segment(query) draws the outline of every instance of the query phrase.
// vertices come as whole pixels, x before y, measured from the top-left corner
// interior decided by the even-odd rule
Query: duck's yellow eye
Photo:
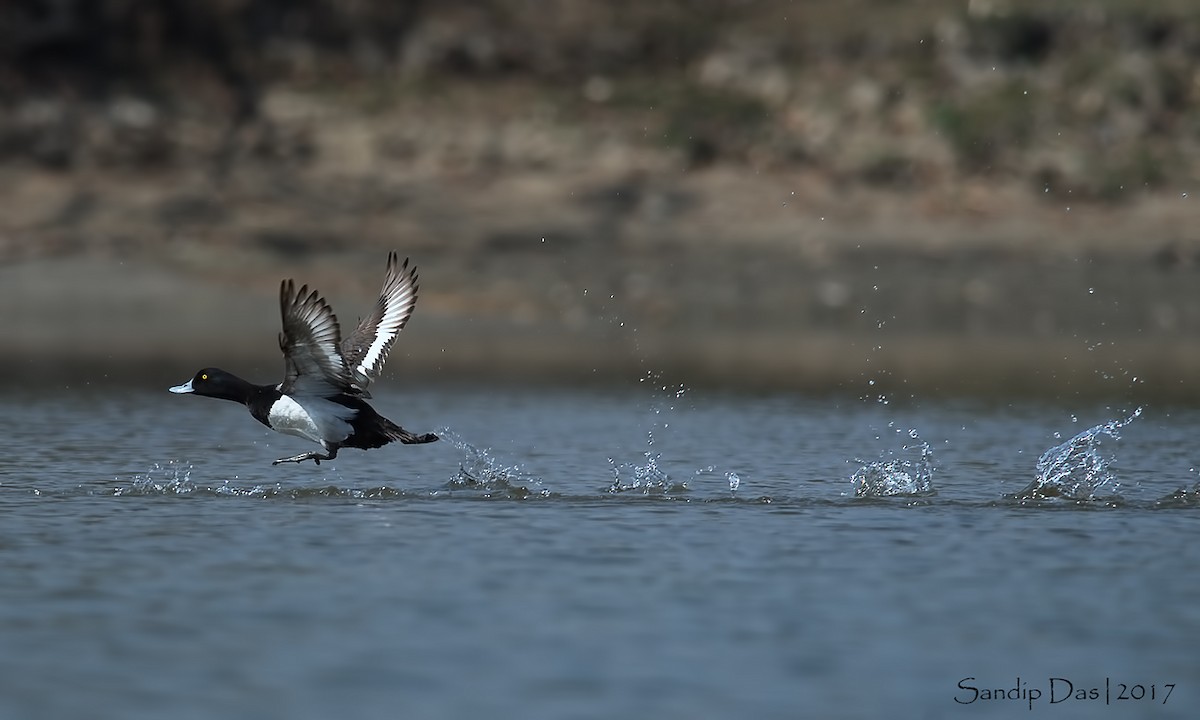
[[[206,374],[202,374],[200,379],[203,380],[207,380],[208,378],[208,374],[204,373]]]

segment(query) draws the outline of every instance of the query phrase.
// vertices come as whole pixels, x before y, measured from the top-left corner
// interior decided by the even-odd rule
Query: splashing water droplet
[[[1019,500],[1059,498],[1088,501],[1097,499],[1099,490],[1106,488],[1115,493],[1119,486],[1116,474],[1111,468],[1115,455],[1100,453],[1103,442],[1120,440],[1119,431],[1142,415],[1142,408],[1138,407],[1127,417],[1091,427],[1068,440],[1045,451],[1036,463],[1037,473],[1033,481],[1014,497]],[[1056,432],[1054,438],[1060,440],[1060,434]]]
[[[736,492],[740,485],[740,478],[736,472],[731,471],[725,474],[728,480],[730,492]]]
[[[901,452],[918,452],[915,459],[901,457],[897,452],[889,451],[883,454],[879,460],[870,462],[856,461],[863,465],[851,475],[855,497],[926,496],[937,494],[932,484],[933,465],[932,460],[933,451],[926,442],[921,441],[916,429],[910,429],[908,435],[919,443],[915,445],[904,445]]]
[[[489,450],[475,447],[449,428],[443,428],[438,433],[439,437],[464,453],[457,475],[447,483],[447,489],[479,491],[486,497],[502,497],[521,499],[534,495],[548,496],[550,491],[541,487],[542,480],[516,466],[507,466],[493,458]]]
[[[613,480],[608,490],[611,494],[640,488],[644,494],[659,493],[667,493],[673,490],[687,490],[686,483],[672,485],[669,475],[659,468],[658,462],[662,455],[648,450],[643,453],[645,464],[617,463],[609,457],[610,468],[613,474]]]
[[[191,480],[192,464],[171,459],[165,466],[157,462],[143,474],[135,475],[130,486],[125,488],[119,488],[113,493],[117,495],[184,495],[192,493],[198,489]],[[165,479],[158,479],[159,475],[164,475]]]

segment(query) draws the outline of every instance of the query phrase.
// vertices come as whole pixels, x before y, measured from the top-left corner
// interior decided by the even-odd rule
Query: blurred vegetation
[[[0,10],[0,160],[60,169],[84,166],[152,168],[202,160],[223,171],[233,162],[277,161],[303,163],[323,151],[303,126],[292,126],[268,109],[270,96],[282,88],[371,113],[386,113],[398,103],[429,103],[448,112],[518,113],[537,86],[537,106],[549,108],[557,123],[603,128],[639,139],[646,147],[677,153],[684,168],[698,169],[721,163],[769,169],[806,168],[838,179],[901,191],[974,176],[1016,179],[1038,194],[1110,201],[1196,180],[1200,148],[1200,4],[1185,1],[849,0],[818,2],[713,0],[558,2],[527,0],[352,2],[329,0],[223,0],[206,4],[144,0],[8,0]],[[406,152],[437,152],[438,143],[413,131]]]
[[[1057,390],[1061,377],[1140,378],[1166,394],[1195,388],[1200,312],[1194,289],[1200,254],[1193,189],[1200,166],[1200,4],[1192,0],[660,0],[462,0],[371,2],[364,0],[5,0],[0,8],[0,263],[30,280],[0,298],[29,320],[14,332],[31,358],[163,352],[163,336],[188,364],[195,350],[178,337],[176,317],[290,271],[337,296],[395,246],[420,259],[424,275],[421,320],[410,360],[434,371],[491,371],[628,374],[634,356],[725,382],[815,388],[895,378],[901,383]],[[168,268],[171,278],[209,278],[185,303],[150,279],[101,324],[77,311],[112,296],[127,256]],[[193,321],[187,334],[201,348],[226,339],[239,312],[221,322]],[[85,301],[58,291],[93,279],[94,267],[109,267]],[[65,283],[61,264],[35,264],[40,258],[83,258]],[[113,317],[127,319],[127,334],[114,343]],[[154,309],[165,333],[146,332]],[[246,327],[249,348],[262,329]]]

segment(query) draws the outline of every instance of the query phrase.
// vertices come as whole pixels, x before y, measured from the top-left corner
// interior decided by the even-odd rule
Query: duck
[[[406,444],[425,444],[439,439],[435,433],[414,434],[379,414],[369,403],[368,385],[379,377],[390,350],[415,309],[418,287],[416,267],[406,258],[401,266],[394,250],[388,256],[384,285],[372,312],[360,320],[353,332],[343,339],[338,320],[321,293],[304,285],[297,290],[292,279],[282,280],[279,295],[282,323],[279,345],[285,360],[285,378],[277,384],[257,385],[217,367],[201,368],[188,382],[168,388],[171,393],[196,395],[243,403],[254,418],[276,432],[303,438],[320,445],[322,449],[277,459],[271,464],[333,461],[340,448],[375,449],[396,441]]]

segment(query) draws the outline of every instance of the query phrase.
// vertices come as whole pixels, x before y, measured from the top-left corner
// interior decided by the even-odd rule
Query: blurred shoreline
[[[1189,60],[1200,25],[1200,9],[1178,3],[896,3],[856,0],[851,5],[878,20],[865,27],[840,3],[608,3],[572,11],[506,3],[358,4],[332,11],[319,3],[258,1],[212,6],[61,2],[46,35],[29,26],[2,47],[13,67],[0,84],[0,298],[8,350],[0,360],[10,382],[64,382],[83,377],[176,382],[203,364],[220,364],[266,383],[278,374],[276,288],[284,276],[318,287],[347,325],[374,301],[387,251],[394,248],[420,266],[422,285],[417,311],[389,366],[397,381],[631,382],[651,372],[673,381],[752,391],[844,392],[856,395],[1143,398],[1200,403],[1199,198],[1191,197],[1200,164],[1200,75]]]
[[[418,308],[389,361],[386,381],[402,385],[446,382],[598,385],[631,384],[650,374],[670,384],[753,392],[835,393],[900,400],[943,396],[1181,402],[1200,402],[1200,387],[1192,370],[1200,359],[1200,343],[1192,335],[1147,331],[1137,320],[1191,283],[1191,273],[1164,273],[1159,267],[1117,262],[1090,266],[1087,279],[1069,283],[1056,264],[1031,278],[1023,261],[1003,272],[986,263],[959,263],[936,274],[940,289],[981,288],[980,271],[1004,297],[992,309],[1008,328],[987,330],[988,306],[963,307],[961,296],[944,303],[909,305],[905,285],[922,276],[910,267],[900,273],[844,262],[813,268],[780,264],[740,280],[727,263],[708,257],[636,266],[652,286],[640,302],[602,287],[607,278],[627,276],[591,259],[552,254],[547,269],[511,253],[469,261],[435,253],[415,256],[423,278]],[[222,277],[165,262],[73,255],[0,267],[0,302],[5,308],[9,350],[0,363],[8,385],[38,383],[48,388],[177,382],[204,365],[221,365],[262,383],[277,380],[282,367],[275,341],[278,331],[277,282],[286,275],[321,289],[345,325],[370,308],[382,268],[383,252],[320,254],[303,263],[283,258],[241,263],[241,271]],[[849,295],[834,308],[822,304],[821,293]],[[1059,314],[1037,319],[1046,302]],[[760,293],[745,286],[758,280],[766,284]],[[1146,297],[1144,287],[1154,287],[1163,297]],[[837,276],[846,286],[820,285]]]

